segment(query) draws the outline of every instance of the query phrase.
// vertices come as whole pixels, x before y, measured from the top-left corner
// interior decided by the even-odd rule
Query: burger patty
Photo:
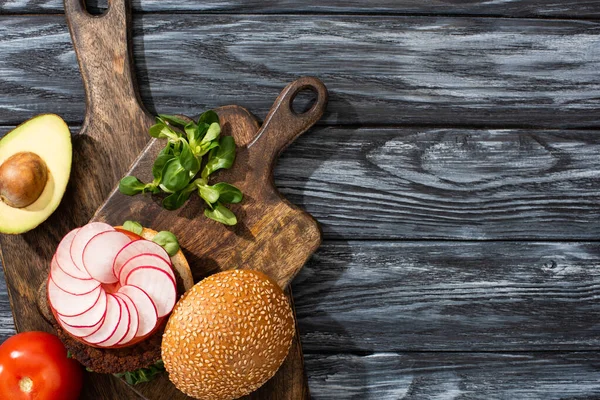
[[[152,365],[161,358],[161,345],[162,337],[166,323],[166,318],[162,325],[153,335],[134,345],[122,348],[112,349],[96,348],[85,344],[73,338],[61,328],[56,321],[49,307],[47,299],[47,286],[44,282],[38,291],[37,298],[37,305],[39,310],[46,320],[51,323],[56,331],[57,335],[74,358],[87,368],[99,373],[121,373],[134,370]]]

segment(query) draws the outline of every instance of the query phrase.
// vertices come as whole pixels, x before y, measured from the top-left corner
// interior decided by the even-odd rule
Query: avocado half
[[[57,208],[65,192],[70,175],[72,160],[72,146],[69,128],[62,118],[53,114],[44,114],[35,117],[21,124],[0,140],[0,169],[4,164],[6,160],[20,153],[32,153],[42,159],[47,169],[47,179],[45,185],[36,200],[25,207],[19,208],[9,205],[5,202],[0,201],[0,233],[17,234],[26,232],[36,227],[47,219]]]

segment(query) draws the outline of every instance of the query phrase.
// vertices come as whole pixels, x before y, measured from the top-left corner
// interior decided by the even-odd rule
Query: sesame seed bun
[[[175,307],[168,321],[163,337],[161,354],[170,379],[179,390],[194,398],[208,400],[224,400],[235,399],[248,394],[261,386],[273,376],[282,364],[288,353],[295,334],[294,316],[290,305],[281,288],[272,280],[262,273],[250,270],[231,270],[212,275],[197,284],[182,297]]]

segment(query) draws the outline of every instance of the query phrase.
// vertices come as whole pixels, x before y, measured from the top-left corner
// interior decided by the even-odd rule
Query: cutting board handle
[[[261,128],[254,139],[247,147],[252,148],[252,153],[257,155],[270,166],[284,149],[299,136],[315,124],[322,116],[326,108],[328,97],[328,92],[322,81],[314,77],[302,77],[286,86],[274,103]],[[294,99],[302,90],[311,90],[316,96],[316,100],[310,109],[304,113],[298,114],[292,107]]]
[[[142,113],[147,114],[140,100],[134,79],[130,32],[131,14],[129,0],[109,0],[108,10],[100,16],[92,16],[85,9],[84,0],[64,0],[65,13],[79,65],[86,95],[86,123],[91,115],[102,116],[107,119],[116,112],[134,117]],[[111,122],[105,119],[106,124]]]

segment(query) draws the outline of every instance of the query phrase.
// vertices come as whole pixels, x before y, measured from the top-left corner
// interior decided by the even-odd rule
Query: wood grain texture
[[[541,16],[594,18],[600,16],[600,5],[595,0],[554,0],[550,1],[536,0],[502,0],[496,1],[474,0],[467,1],[445,0],[422,1],[406,0],[371,0],[367,2],[359,0],[330,0],[326,2],[311,0],[306,1],[282,0],[212,0],[208,1],[200,0],[133,0],[132,5],[135,11],[152,12],[181,12],[254,13],[276,14],[281,13],[349,13],[370,14],[374,13],[387,14],[406,14],[499,15],[513,17]],[[62,12],[62,0],[5,0],[0,6],[0,13],[37,13]],[[91,12],[100,12],[106,4],[106,0],[86,0]]]
[[[450,399],[471,400],[528,399],[533,400],[596,399],[600,397],[600,383],[597,378],[600,371],[600,359],[597,352],[568,353],[378,353],[364,356],[352,355],[307,355],[306,359],[311,391],[315,400],[344,399],[385,400]]]
[[[595,350],[600,349],[600,327],[597,316],[600,311],[600,246],[596,243],[527,242],[448,242],[424,241],[414,242],[338,241],[325,243],[296,279],[293,286],[298,320],[304,348],[306,352],[367,351],[438,351]]]
[[[258,115],[266,115],[272,99],[284,85],[301,75],[317,76],[326,83],[332,95],[324,122],[331,124],[381,124],[474,125],[488,127],[583,127],[598,126],[600,111],[600,88],[597,81],[600,53],[597,49],[600,24],[592,21],[433,17],[289,16],[177,15],[141,15],[134,22],[134,50],[143,101],[154,111],[189,114],[227,104],[240,104]],[[17,123],[35,113],[56,112],[71,122],[79,121],[83,112],[83,94],[63,16],[2,16],[0,22],[0,92],[8,94],[0,99],[0,124]]]
[[[12,336],[15,332],[14,323],[11,311],[6,282],[4,276],[3,268],[0,268],[0,343],[4,342],[8,337]]]
[[[600,236],[600,182],[597,178],[599,169],[600,137],[595,131],[537,130],[498,130],[320,127],[302,137],[284,153],[275,172],[277,186],[293,203],[301,205],[321,223],[326,238],[351,239],[496,239],[567,239],[597,240]]]

